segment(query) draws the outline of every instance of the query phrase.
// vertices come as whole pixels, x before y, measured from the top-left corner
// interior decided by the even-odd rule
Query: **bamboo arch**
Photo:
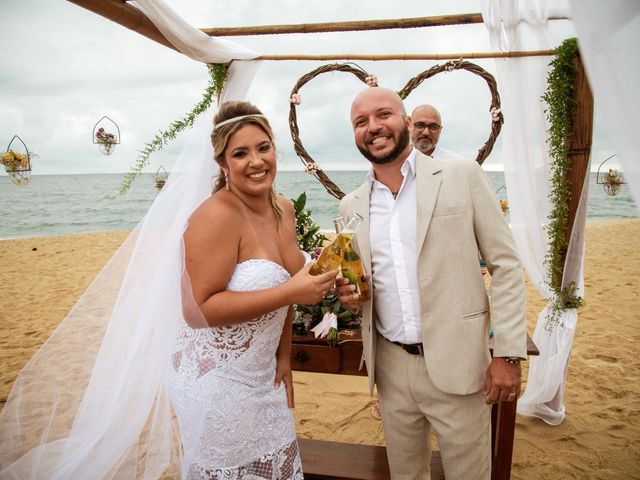
[[[571,178],[572,188],[571,200],[567,206],[569,211],[567,228],[564,233],[569,236],[574,224],[577,206],[586,172],[591,144],[593,101],[586,77],[580,59],[577,58],[579,74],[576,78],[576,94],[578,108],[575,113],[572,124],[572,133],[568,136],[569,154],[573,162],[567,175]],[[363,55],[341,54],[319,55],[264,55],[256,59],[263,60],[311,60],[324,61],[347,60],[370,60],[374,61],[401,60],[444,60],[486,58],[505,58],[552,55],[554,51],[522,51],[520,52],[496,52],[443,54],[393,55]],[[123,0],[68,0],[130,29],[170,48],[177,50],[146,16]],[[403,19],[376,26],[371,22],[356,22],[360,25],[346,25],[342,22],[326,28],[315,24],[294,26],[297,33],[329,31],[351,31],[387,28],[407,28],[482,23],[482,14],[465,14],[442,17],[425,17],[421,19]],[[515,403],[500,413],[495,412],[495,419],[499,419],[500,425],[499,431],[492,431],[494,448],[492,463],[492,479],[497,480],[505,480],[510,477],[512,441],[515,422]],[[270,27],[253,27],[253,33],[246,29],[224,32],[219,29],[210,29],[204,33],[217,36],[232,35],[251,35],[293,33],[292,29],[282,28],[278,32],[274,25]],[[413,20],[417,23],[411,25],[403,20]],[[500,444],[508,451],[501,452]],[[555,19],[565,19],[565,17],[555,17]],[[262,28],[261,32],[254,30]]]

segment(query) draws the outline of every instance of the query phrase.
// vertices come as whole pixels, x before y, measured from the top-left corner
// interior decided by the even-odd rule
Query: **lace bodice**
[[[208,328],[192,329],[185,322],[180,328],[172,356],[174,371],[172,382],[172,396],[179,420],[184,452],[183,476],[190,478],[302,478],[292,415],[287,406],[286,393],[283,382],[277,390],[274,386],[276,354],[288,307],[282,307],[250,321],[234,325]],[[251,291],[276,287],[289,280],[289,273],[281,266],[268,260],[253,259],[237,264],[227,288],[232,291]]]

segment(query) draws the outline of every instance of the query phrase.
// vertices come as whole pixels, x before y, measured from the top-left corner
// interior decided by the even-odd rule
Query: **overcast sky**
[[[4,21],[0,59],[0,150],[4,150],[14,134],[19,134],[31,150],[39,154],[33,165],[34,174],[124,172],[135,162],[137,151],[158,132],[186,113],[199,101],[208,79],[206,67],[174,51],[65,0],[1,0],[0,13]],[[480,11],[480,1],[415,0],[395,2],[363,0],[310,2],[299,0],[278,0],[259,2],[247,0],[168,0],[169,5],[196,28],[417,17]],[[361,53],[365,54],[482,52],[491,50],[484,24],[389,31],[228,38],[263,54]],[[301,89],[302,104],[298,111],[300,137],[308,151],[325,170],[336,168],[358,169],[369,166],[354,147],[349,120],[350,101],[364,86],[348,73],[319,76]],[[489,91],[483,80],[469,72],[459,71],[435,76],[416,89],[405,102],[408,110],[422,103],[436,104],[442,113],[444,129],[439,144],[473,159],[490,130]],[[263,110],[275,128],[279,149],[285,153],[281,168],[302,170],[302,162],[295,156],[288,127],[288,96],[299,77],[327,62],[263,61],[247,98]],[[412,77],[434,65],[434,61],[389,61],[385,62],[358,62],[364,69],[377,75],[381,85],[398,91]],[[93,125],[106,114],[120,126],[122,142],[111,156],[103,156],[92,142]],[[161,164],[169,170],[188,133],[183,133],[175,142],[153,156],[147,172],[155,172]],[[596,112],[593,164],[614,152],[598,125]],[[571,21],[552,22],[553,47],[574,34]],[[501,162],[500,139],[486,163],[488,169],[499,169]],[[473,61],[495,74],[494,60]]]

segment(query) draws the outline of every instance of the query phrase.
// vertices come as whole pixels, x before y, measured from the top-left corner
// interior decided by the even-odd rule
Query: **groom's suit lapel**
[[[416,199],[417,203],[416,236],[416,250],[419,255],[424,243],[426,236],[434,210],[440,187],[442,180],[440,172],[443,170],[438,162],[429,156],[416,152]]]
[[[358,229],[355,236],[358,249],[365,268],[367,272],[371,273],[370,235],[370,220],[369,216],[370,212],[370,186],[369,182],[365,182],[355,191],[354,196],[355,201],[353,205],[353,211],[360,214],[364,219],[362,224]]]

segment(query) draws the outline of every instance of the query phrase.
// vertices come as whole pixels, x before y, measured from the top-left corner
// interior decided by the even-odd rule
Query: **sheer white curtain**
[[[172,368],[170,354],[182,313],[180,282],[184,266],[182,236],[189,217],[196,207],[210,195],[217,170],[209,137],[212,127],[213,110],[199,119],[165,186],[145,216],[43,346],[20,372],[0,416],[0,478],[13,480],[36,479],[126,478],[157,479],[164,473],[171,478],[179,477],[179,469],[167,470],[179,463],[180,450],[166,384],[167,373]],[[136,3],[177,47],[200,61],[227,62],[234,58],[251,58],[256,55],[230,42],[202,37],[202,33],[186,24],[159,0],[140,0]],[[253,61],[233,61],[220,101],[244,98],[257,66]]]
[[[161,0],[134,0],[129,2],[147,16],[164,36],[182,53],[195,60],[206,63],[227,63],[233,60],[229,68],[225,85],[220,101],[243,98],[251,83],[261,62],[250,60],[258,56],[258,53],[227,40],[208,36],[182,19]]]
[[[640,125],[640,90],[637,86],[640,75],[640,64],[637,60],[637,50],[640,45],[640,0],[609,0],[605,2],[594,0],[570,0],[571,15],[577,34],[579,46],[598,112],[603,120],[603,125],[614,147],[636,204],[640,206],[640,145],[637,140],[637,130]]]
[[[549,57],[529,57],[528,58],[496,59],[497,77],[501,98],[501,108],[505,117],[505,123],[502,130],[504,172],[509,202],[511,226],[521,259],[531,280],[543,297],[548,298],[549,294],[544,281],[545,275],[544,261],[547,240],[543,228],[550,209],[548,175],[550,161],[546,144],[546,134],[547,126],[541,97],[545,91]],[[546,19],[547,13],[545,2],[506,0],[487,0],[483,6],[483,19],[489,31],[492,48],[497,51],[530,50],[544,50],[552,48],[546,36]]]
[[[551,293],[544,282],[547,274],[544,261],[547,250],[547,239],[544,228],[550,208],[549,199],[549,167],[551,163],[546,142],[547,125],[544,112],[545,106],[541,99],[547,87],[550,57],[530,57],[515,59],[496,59],[497,77],[505,120],[503,131],[503,158],[507,191],[510,205],[511,227],[521,259],[530,279],[543,298],[550,299]],[[564,313],[559,324],[551,333],[544,328],[549,309],[548,305],[539,315],[533,339],[540,350],[540,356],[531,358],[526,390],[518,405],[518,413],[536,416],[551,424],[559,424],[564,417],[563,396],[567,365],[577,321],[577,313],[574,309]],[[547,31],[548,6],[545,0],[485,0],[482,7],[483,18],[490,35],[492,48],[498,51],[531,50],[551,49]],[[584,221],[578,218],[574,230],[573,243],[570,247],[572,254],[568,255],[564,282],[576,281],[578,294],[582,295],[582,244]]]

